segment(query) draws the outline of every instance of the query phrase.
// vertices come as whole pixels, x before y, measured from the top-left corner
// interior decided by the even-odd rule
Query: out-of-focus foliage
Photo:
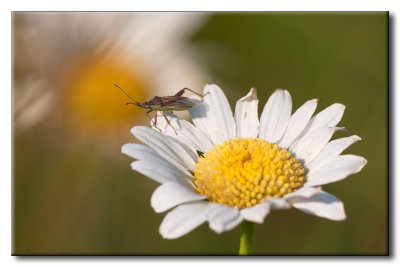
[[[339,125],[349,127],[350,133],[337,133],[334,138],[355,134],[364,139],[344,152],[364,156],[369,162],[361,172],[343,181],[323,187],[344,202],[347,215],[346,221],[335,222],[305,214],[295,210],[273,211],[262,225],[256,225],[255,234],[254,253],[266,255],[289,254],[301,255],[306,254],[388,254],[388,42],[388,13],[219,13],[213,14],[205,25],[195,32],[185,45],[194,49],[197,61],[215,80],[204,80],[204,83],[218,83],[225,92],[233,109],[236,100],[245,95],[252,86],[257,87],[261,111],[270,94],[277,88],[289,89],[294,102],[294,109],[309,99],[320,98],[318,111],[335,102],[346,104],[346,111]],[[44,121],[22,132],[14,127],[13,176],[13,253],[18,254],[221,254],[233,255],[238,252],[239,228],[220,235],[214,234],[206,224],[177,240],[163,240],[157,231],[164,214],[156,214],[150,206],[150,197],[157,184],[129,169],[131,159],[120,154],[120,145],[135,139],[118,140],[115,148],[107,149],[96,139],[75,139],[70,132],[63,133],[63,128],[51,128]],[[14,69],[16,83],[23,79],[23,69]],[[18,102],[20,98],[14,97],[13,102]],[[20,55],[14,53],[14,60]]]

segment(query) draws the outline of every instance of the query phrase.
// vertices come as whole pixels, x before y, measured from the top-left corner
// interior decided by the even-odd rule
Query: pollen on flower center
[[[236,138],[225,141],[222,145],[217,145],[207,153],[200,157],[194,171],[194,183],[199,193],[208,196],[208,201],[224,204],[231,206],[236,206],[240,209],[252,206],[263,202],[264,199],[270,197],[281,197],[288,193],[293,192],[303,185],[304,177],[304,170],[301,164],[285,149],[281,149],[275,144],[256,138]]]

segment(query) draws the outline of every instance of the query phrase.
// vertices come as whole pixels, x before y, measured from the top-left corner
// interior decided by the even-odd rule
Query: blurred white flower
[[[140,101],[146,101],[155,95],[171,95],[185,87],[200,88],[208,75],[192,60],[190,48],[185,44],[185,40],[199,28],[207,18],[207,13],[174,12],[145,12],[141,13],[119,12],[15,12],[13,16],[14,25],[13,36],[14,87],[13,92],[14,125],[21,130],[26,129],[40,121],[62,125],[72,126],[73,132],[81,132],[88,131],[92,134],[110,137],[109,131],[120,132],[122,124],[126,127],[127,123],[138,122],[144,117],[142,110],[123,106],[128,99],[111,84],[116,83],[125,89],[131,96]]]
[[[345,107],[341,104],[334,104],[312,117],[317,105],[317,99],[309,100],[292,114],[292,102],[290,94],[285,90],[276,90],[270,97],[263,110],[259,121],[258,116],[258,99],[254,88],[244,97],[237,102],[234,117],[223,91],[217,85],[206,85],[203,94],[209,93],[201,104],[190,110],[194,125],[169,113],[170,127],[161,117],[158,121],[163,133],[157,130],[142,126],[137,126],[132,129],[132,134],[147,145],[125,144],[122,148],[122,152],[136,159],[131,165],[133,169],[162,184],[152,194],[151,204],[156,212],[163,212],[172,209],[165,217],[160,227],[162,237],[170,239],[180,237],[207,221],[211,229],[218,233],[232,229],[244,220],[261,224],[271,209],[287,209],[293,207],[307,213],[332,220],[342,220],[346,218],[343,203],[336,197],[322,190],[320,186],[341,180],[352,174],[359,172],[367,162],[363,157],[352,155],[340,155],[347,147],[362,139],[355,135],[329,141],[335,132],[344,128],[335,126],[341,120]]]

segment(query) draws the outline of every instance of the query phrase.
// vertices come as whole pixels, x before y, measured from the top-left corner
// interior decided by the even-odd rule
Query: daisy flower
[[[136,160],[131,165],[133,169],[161,184],[154,192],[151,198],[151,205],[157,213],[169,211],[162,222],[159,231],[164,238],[171,239],[181,237],[203,223],[208,222],[210,228],[217,233],[231,230],[243,221],[242,242],[247,242],[246,233],[251,232],[252,223],[262,223],[272,209],[284,209],[295,208],[312,215],[338,221],[346,218],[343,203],[336,197],[322,190],[323,185],[341,180],[352,174],[359,172],[368,161],[362,157],[354,155],[341,155],[345,148],[362,139],[355,135],[330,141],[334,133],[345,128],[336,126],[343,116],[345,106],[341,104],[334,104],[313,116],[319,99],[309,100],[292,114],[292,100],[288,91],[279,89],[272,94],[258,119],[258,101],[255,88],[237,102],[234,116],[222,90],[216,85],[206,85],[203,94],[208,93],[200,104],[190,110],[193,124],[169,114],[170,127],[160,116],[157,125],[163,132],[139,125],[132,129],[131,133],[145,144],[124,144],[121,151]],[[246,253],[246,244],[241,244],[241,251]]]

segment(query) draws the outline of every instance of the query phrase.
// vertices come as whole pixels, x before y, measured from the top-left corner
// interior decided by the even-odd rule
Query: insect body
[[[127,102],[126,105],[133,104],[138,106],[142,108],[149,109],[146,113],[146,115],[154,111],[161,111],[168,124],[174,131],[176,135],[177,134],[175,130],[170,123],[170,122],[166,116],[165,112],[173,113],[173,111],[181,111],[188,110],[194,107],[199,101],[199,100],[192,99],[182,96],[186,89],[193,93],[203,98],[208,92],[205,94],[199,94],[188,88],[183,88],[177,93],[173,96],[166,96],[162,97],[156,96],[149,101],[141,103],[136,101],[127,94],[122,88],[115,84],[113,85],[117,87],[129,97],[133,102]],[[154,127],[161,131],[157,126],[157,113],[154,118]]]

